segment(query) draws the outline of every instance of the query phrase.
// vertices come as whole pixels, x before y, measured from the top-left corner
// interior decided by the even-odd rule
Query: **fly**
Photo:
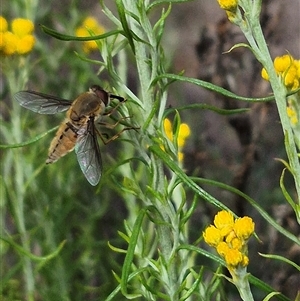
[[[73,102],[53,96],[29,90],[16,93],[14,97],[18,101],[20,105],[34,112],[42,114],[54,114],[66,111],[66,117],[59,127],[50,145],[46,164],[53,163],[74,149],[77,156],[77,160],[84,175],[90,184],[94,186],[98,184],[102,173],[102,163],[100,150],[97,138],[97,131],[95,125],[95,121],[100,120],[105,113],[105,109],[110,103],[110,99],[117,99],[122,103],[125,98],[114,95],[107,92],[97,85],[93,85],[88,91],[79,95]]]

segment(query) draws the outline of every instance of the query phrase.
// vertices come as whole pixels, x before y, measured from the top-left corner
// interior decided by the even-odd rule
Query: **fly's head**
[[[106,108],[110,103],[110,98],[109,93],[104,90],[98,85],[94,85],[90,87],[89,90],[90,93],[94,93],[104,104]]]

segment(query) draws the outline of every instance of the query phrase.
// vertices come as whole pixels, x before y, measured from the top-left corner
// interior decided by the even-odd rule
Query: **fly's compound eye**
[[[94,92],[95,93],[97,93],[99,91],[105,91],[98,85],[92,85],[90,88],[90,90]]]

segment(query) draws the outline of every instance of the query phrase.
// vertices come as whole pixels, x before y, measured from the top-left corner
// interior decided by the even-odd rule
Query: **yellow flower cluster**
[[[26,54],[32,50],[35,43],[35,38],[32,34],[33,30],[34,30],[34,26],[33,22],[27,19],[18,18],[13,20],[11,24],[11,31],[8,30],[8,23],[6,19],[2,16],[0,16],[0,53],[4,55],[9,56],[15,54],[19,54],[21,55]]]
[[[244,267],[248,265],[249,261],[247,254],[247,242],[250,237],[254,232],[254,227],[255,225],[251,218],[247,216],[234,220],[233,215],[229,212],[225,211],[221,211],[216,214],[214,221],[214,225],[210,225],[203,233],[203,236],[206,243],[215,248],[220,255],[225,259],[227,266],[232,269],[240,266]]]
[[[91,17],[87,17],[82,23],[76,30],[76,36],[81,37],[86,37],[91,35],[90,32],[94,35],[100,35],[104,33],[105,32],[105,28],[101,25],[99,24],[95,18]],[[94,50],[98,49],[97,43],[96,42],[92,40],[93,41],[84,41],[83,44],[83,49],[85,53],[89,53]]]
[[[178,159],[180,163],[181,161],[182,163],[184,154],[183,156],[182,148],[184,147],[186,140],[190,135],[190,127],[185,123],[181,123],[179,127],[178,135],[177,137],[178,155]],[[166,134],[166,135],[170,141],[174,142],[173,129],[173,127],[171,121],[167,118],[165,119],[164,120],[164,130]]]
[[[285,86],[290,90],[294,90],[300,87],[300,60],[295,60],[289,53],[285,55],[278,57],[276,57],[274,61],[274,67],[278,76],[282,77]],[[261,72],[261,76],[266,80],[269,80],[269,77],[264,67]]]

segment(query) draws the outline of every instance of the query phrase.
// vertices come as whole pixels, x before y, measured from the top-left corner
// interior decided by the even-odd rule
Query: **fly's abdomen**
[[[63,156],[65,155],[74,149],[77,140],[78,134],[78,132],[76,128],[69,123],[63,123],[59,128],[57,131],[56,135],[53,139],[50,145],[48,153],[48,157],[46,161],[46,164],[54,163],[55,162]]]

